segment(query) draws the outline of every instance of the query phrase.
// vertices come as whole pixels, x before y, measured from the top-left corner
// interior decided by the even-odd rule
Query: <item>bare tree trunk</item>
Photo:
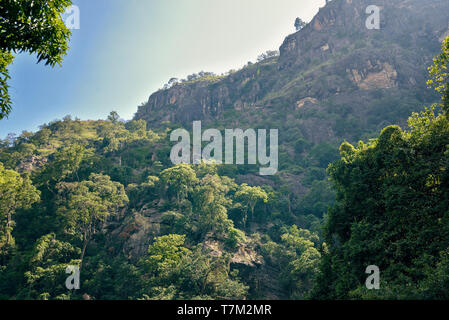
[[[248,210],[245,210],[244,217],[243,216],[243,221],[244,229],[246,229],[246,225],[248,217]]]
[[[81,260],[80,264],[80,268],[79,269],[81,270],[85,253],[87,247],[88,241],[89,240],[87,235],[87,231],[85,231],[83,235],[83,247],[80,259]]]
[[[209,270],[206,274],[203,280],[202,285],[201,293],[204,293],[206,288],[207,282],[209,275],[212,271],[213,270]]]
[[[11,235],[10,231],[11,219],[11,214],[8,210],[7,218],[6,231],[6,245],[10,245],[9,244],[11,240],[10,239]]]

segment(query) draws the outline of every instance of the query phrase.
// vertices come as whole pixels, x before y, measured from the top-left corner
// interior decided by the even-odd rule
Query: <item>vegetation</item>
[[[221,166],[209,164],[172,166],[169,160],[170,145],[167,129],[148,130],[143,120],[122,122],[114,111],[106,121],[82,121],[69,117],[44,125],[35,133],[25,132],[15,139],[9,138],[1,141],[0,204],[2,208],[0,290],[2,298],[31,299],[82,299],[88,297],[95,299],[225,299],[261,297],[264,293],[252,286],[251,282],[238,275],[247,272],[246,264],[260,263],[264,246],[279,242],[279,248],[266,253],[274,266],[279,266],[279,260],[291,262],[291,268],[283,272],[290,275],[281,282],[292,296],[304,297],[310,286],[310,274],[297,278],[292,270],[306,270],[318,252],[311,253],[318,243],[318,235],[296,229],[286,230],[290,215],[278,215],[287,197],[267,186],[254,186],[236,183],[237,172],[230,170],[233,166]],[[69,292],[65,287],[65,270],[68,265],[78,266],[82,273],[81,290]],[[265,226],[268,221],[275,221],[271,233],[276,240],[271,239]],[[299,240],[289,240],[283,234],[290,234]],[[310,218],[299,224],[304,227],[311,222]],[[251,231],[259,228],[265,237]],[[308,285],[306,289],[301,286],[302,281]]]
[[[397,125],[386,126],[385,119],[396,124],[424,98],[400,88],[367,90],[360,100],[370,96],[375,98],[357,108],[348,107],[338,94],[325,96],[338,83],[351,88],[355,86],[336,73],[321,71],[332,63],[302,60],[304,66],[315,65],[311,70],[291,73],[279,82],[257,80],[278,71],[278,52],[270,51],[239,72],[245,79],[234,83],[236,89],[228,96],[252,96],[252,102],[263,96],[270,103],[254,113],[256,107],[243,102],[239,111],[227,109],[213,125],[221,130],[236,122],[242,127],[281,127],[279,173],[271,177],[259,177],[252,165],[171,164],[169,133],[180,124],[165,122],[156,127],[143,119],[124,121],[113,110],[105,120],[83,121],[69,117],[43,125],[37,133],[24,132],[19,136],[10,135],[0,142],[0,299],[158,299],[255,299],[259,298],[314,299],[448,299],[449,270],[449,143],[449,81],[448,73],[449,41],[448,37],[443,43],[443,49],[431,68],[429,83],[442,97],[443,101],[409,117],[409,131]],[[66,51],[68,33],[59,16],[70,1],[48,1],[32,7],[29,1],[11,1],[0,3],[0,83],[2,118],[10,111],[6,68],[12,61],[15,50],[37,53],[38,59],[53,65],[60,62]],[[164,89],[205,81],[213,85],[223,77],[202,71],[183,80],[171,79]],[[381,290],[369,290],[365,287],[366,267],[375,264],[381,271]],[[67,266],[78,266],[82,276],[79,290],[68,290],[65,285]],[[371,44],[362,41],[354,44],[354,51]],[[385,127],[376,139],[370,139],[381,126]],[[329,48],[319,46],[323,58]],[[306,88],[311,97],[302,99]],[[159,110],[153,110],[157,121]],[[295,27],[304,27],[300,20]]]
[[[68,43],[70,32],[65,25],[61,16],[71,4],[71,0],[47,0],[43,1],[15,0],[3,0],[0,4],[0,120],[8,115],[11,110],[11,100],[8,91],[8,86],[7,81],[9,78],[8,67],[13,61],[13,57],[12,53],[21,52],[26,52],[37,55],[38,63],[44,61],[46,65],[54,66],[57,64],[61,65],[62,60],[68,49]]]
[[[27,176],[23,178],[16,172],[12,170],[6,170],[0,162],[0,216],[1,220],[0,233],[0,252],[6,253],[15,244],[11,234],[14,226],[13,216],[16,212],[16,210],[28,208],[35,202],[39,201],[40,192],[32,185],[30,180]]]
[[[447,299],[447,252],[449,244],[448,198],[448,157],[449,121],[446,107],[448,90],[448,79],[444,74],[447,69],[449,38],[443,44],[443,52],[430,69],[430,74],[437,80],[436,90],[442,94],[443,100],[440,106],[434,105],[420,114],[414,113],[409,120],[410,131],[403,131],[398,125],[384,128],[379,137],[367,143],[360,142],[357,147],[345,143],[340,146],[341,159],[333,163],[328,170],[337,193],[337,201],[329,212],[324,234],[323,257],[314,294],[316,298],[335,299]],[[381,290],[367,290],[364,285],[366,267],[375,264],[381,269]]]
[[[446,298],[449,233],[447,217],[447,177],[449,126],[445,106],[448,87],[441,75],[447,69],[447,39],[442,54],[430,70],[443,97],[442,105],[434,105],[420,114],[414,113],[409,121],[410,131],[404,131],[398,126],[385,127],[378,138],[354,147],[347,141],[340,146],[341,159],[335,161],[333,145],[326,143],[312,145],[303,138],[291,139],[295,153],[308,156],[301,163],[305,168],[297,169],[294,162],[282,168],[280,176],[294,169],[305,173],[303,181],[310,189],[298,202],[286,180],[273,177],[276,187],[235,182],[240,174],[251,174],[253,167],[207,164],[172,166],[169,161],[169,128],[148,129],[144,120],[122,121],[116,112],[111,112],[106,121],[82,121],[69,117],[44,125],[35,133],[23,132],[17,139],[11,136],[0,142],[0,205],[1,213],[0,240],[0,298],[29,299],[209,299],[261,298],[268,294],[248,276],[253,264],[262,264],[262,272],[270,272],[285,298],[351,299],[394,298]],[[376,264],[382,271],[381,290],[369,291],[364,286],[366,266]],[[82,273],[81,290],[69,291],[64,287],[67,265],[78,265]],[[328,169],[336,196],[325,180],[325,167],[334,160]]]
[[[295,20],[294,26],[295,26],[296,31],[300,31],[302,29],[306,26],[306,24],[303,20],[298,17]]]

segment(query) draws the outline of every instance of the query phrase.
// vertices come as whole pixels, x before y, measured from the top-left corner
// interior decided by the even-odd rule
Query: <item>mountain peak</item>
[[[441,40],[444,34],[448,29],[447,13],[449,9],[449,2],[442,0],[432,0],[428,1],[414,0],[380,0],[376,1],[366,0],[333,0],[320,10],[305,28],[287,37],[280,48],[281,63],[307,64],[311,60],[322,62],[329,59],[334,54],[346,48],[350,48],[352,43],[359,42],[372,43],[377,41],[400,42],[409,40],[415,44],[419,37],[426,36]],[[372,6],[379,8],[380,30],[368,29],[365,22],[372,14]],[[414,36],[408,39],[410,35]]]
[[[333,0],[320,10],[308,25],[298,32],[288,36],[280,48],[280,56],[251,65],[224,77],[177,84],[167,90],[161,90],[151,95],[147,103],[139,107],[134,119],[145,119],[150,127],[157,127],[167,121],[190,128],[192,121],[201,120],[207,124],[219,121],[223,127],[232,122],[233,126],[262,125],[266,119],[278,119],[281,127],[290,122],[301,127],[302,135],[314,143],[342,138],[344,130],[332,130],[333,124],[321,119],[303,119],[304,115],[334,112],[331,106],[338,106],[347,110],[344,116],[348,116],[350,110],[367,125],[377,110],[371,110],[376,106],[382,106],[383,96],[388,95],[399,101],[413,99],[413,110],[397,112],[390,120],[405,126],[409,111],[414,111],[434,98],[433,93],[426,88],[427,68],[440,50],[440,39],[448,30],[449,1],[445,0],[385,0],[373,1],[380,11],[380,29],[368,29],[365,24],[371,13],[367,8],[374,3],[370,0]],[[382,125],[380,119],[378,124],[371,123],[374,129]],[[355,133],[354,139],[361,138]]]

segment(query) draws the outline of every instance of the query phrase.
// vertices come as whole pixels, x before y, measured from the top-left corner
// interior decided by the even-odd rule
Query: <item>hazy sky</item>
[[[36,62],[35,57],[24,54],[19,55],[11,67],[10,91],[13,102],[13,111],[8,119],[0,120],[0,139],[10,132],[20,133],[24,130],[35,131],[41,124],[70,115],[84,119],[104,119],[111,110],[116,110],[123,119],[131,119],[140,104],[147,101],[150,94],[163,86],[171,77],[184,78],[189,74],[203,70],[218,73],[240,68],[249,61],[255,61],[259,54],[268,50],[278,49],[287,35],[294,32],[294,19],[298,16],[309,22],[326,0],[73,0],[80,9],[81,17],[80,30],[73,30],[69,51],[61,67],[50,68]]]

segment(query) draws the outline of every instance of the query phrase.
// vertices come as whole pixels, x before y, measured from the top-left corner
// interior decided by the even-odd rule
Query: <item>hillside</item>
[[[287,37],[280,49],[280,56],[247,66],[226,76],[200,79],[175,83],[169,90],[161,90],[152,94],[147,103],[139,107],[134,119],[146,120],[149,128],[164,127],[169,123],[191,129],[193,120],[203,120],[203,125],[220,129],[229,128],[279,128],[280,140],[280,178],[291,185],[291,189],[298,198],[306,194],[311,180],[323,180],[326,166],[339,155],[337,149],[342,141],[357,142],[375,137],[385,125],[396,124],[406,127],[406,121],[411,113],[439,99],[426,85],[428,67],[440,49],[442,40],[449,30],[447,15],[449,4],[445,0],[419,1],[378,1],[381,11],[381,30],[368,30],[365,25],[367,7],[372,3],[366,0],[343,1],[338,0],[327,3],[304,29]],[[251,184],[260,183],[260,178],[246,175],[240,180]],[[265,179],[263,183],[274,183]]]
[[[445,0],[417,1],[377,1],[381,8],[381,30],[368,30],[365,26],[365,10],[372,2],[365,0],[344,1],[336,0],[328,3],[304,29],[287,37],[280,49],[280,57],[247,66],[227,76],[176,84],[168,90],[161,90],[151,95],[147,103],[139,107],[134,119],[145,119],[151,127],[159,127],[164,120],[190,127],[193,120],[203,120],[212,123],[218,120],[220,125],[231,123],[245,125],[260,125],[266,118],[274,121],[271,125],[295,122],[304,138],[315,144],[336,139],[358,139],[365,133],[378,129],[382,122],[403,122],[411,110],[404,110],[406,103],[393,106],[397,101],[409,100],[418,105],[436,98],[426,88],[426,68],[440,49],[442,41],[449,28],[446,14],[449,4]],[[359,124],[356,128],[348,128],[335,122],[350,122],[354,117]],[[322,119],[330,113],[342,119]],[[385,100],[391,100],[391,105],[385,106]]]
[[[332,0],[302,30],[287,37],[280,49],[280,54],[222,76],[208,74],[193,80],[176,82],[169,88],[153,93],[131,121],[123,121],[112,111],[107,120],[83,121],[69,116],[42,126],[37,133],[27,132],[0,141],[0,299],[305,299],[312,294],[319,298],[370,298],[363,292],[348,293],[357,289],[359,274],[345,267],[345,254],[349,255],[359,271],[358,254],[364,235],[372,232],[371,225],[382,228],[377,212],[382,212],[371,197],[358,203],[358,196],[370,193],[363,187],[382,181],[385,185],[376,190],[376,199],[395,199],[396,177],[416,170],[411,165],[384,176],[367,169],[375,163],[383,174],[383,166],[397,165],[406,149],[418,172],[430,152],[404,132],[411,113],[440,100],[440,96],[427,87],[428,67],[440,51],[442,41],[449,32],[449,2],[445,0],[404,0],[376,1],[381,8],[381,30],[368,30],[365,26],[367,0]],[[260,176],[255,165],[173,165],[170,160],[170,132],[181,125],[190,131],[195,120],[202,120],[205,128],[254,128],[279,129],[279,173],[273,176]],[[64,285],[66,265],[79,265],[82,273],[81,290],[67,291]],[[438,173],[441,168],[437,162],[418,179],[431,196],[439,187]],[[439,163],[446,165],[445,130],[434,144]],[[415,136],[434,127],[414,116]],[[362,242],[374,246],[378,255],[389,244],[381,232],[377,243]],[[328,284],[324,272],[331,267],[331,260],[341,267]],[[418,242],[409,248],[436,264]],[[401,230],[393,230],[395,246],[402,246]],[[356,144],[361,140],[356,149],[346,143],[340,160],[338,147],[345,141]],[[398,205],[404,214],[410,199],[403,197]],[[357,166],[370,174],[357,180]],[[349,237],[352,226],[366,233]],[[370,209],[369,226],[363,218],[364,208]],[[434,255],[444,246],[432,242]],[[405,213],[398,221],[400,226],[407,226]],[[387,125],[400,125],[383,131],[378,143],[379,132]],[[403,191],[413,186],[414,179],[408,179]],[[345,275],[350,275],[352,282],[346,288]],[[390,137],[401,137],[389,146]],[[391,163],[383,160],[391,152]],[[421,233],[430,237],[424,225]],[[402,290],[395,282],[392,290]],[[414,241],[414,232],[407,235]],[[333,189],[327,172],[333,180]],[[438,138],[438,121],[435,131]]]

